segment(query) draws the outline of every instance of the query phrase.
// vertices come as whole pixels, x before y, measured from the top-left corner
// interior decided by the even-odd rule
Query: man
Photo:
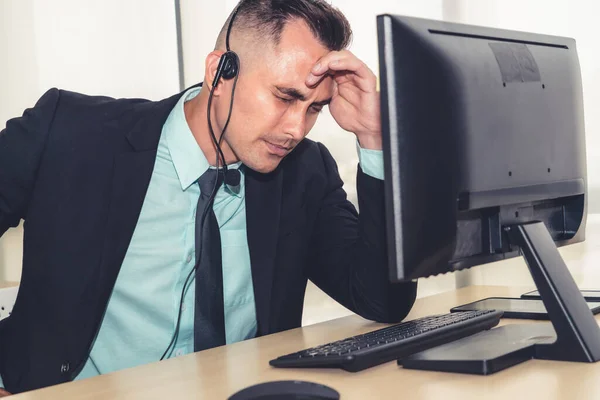
[[[382,322],[396,322],[405,317],[415,300],[416,284],[389,284],[385,240],[382,145],[376,76],[346,48],[352,32],[343,14],[320,0],[246,0],[241,3],[231,29],[230,44],[241,60],[238,78],[213,81],[226,46],[227,22],[217,41],[216,50],[207,56],[204,84],[159,102],[93,97],[52,89],[21,117],[10,121],[0,135],[0,234],[25,219],[23,270],[19,294],[11,317],[0,323],[0,375],[8,392],[15,393],[126,368],[300,326],[305,288],[309,278],[337,301],[363,317]],[[315,124],[320,110],[327,104],[340,127],[356,134],[360,158],[357,180],[360,215],[346,198],[334,160],[324,146],[304,138]],[[220,146],[229,171],[238,169],[240,181],[219,186],[212,205],[201,180],[217,159],[217,149],[210,135],[207,110],[212,90],[211,123],[218,140],[226,126],[232,99],[233,112]],[[205,219],[216,218],[217,253],[211,253],[215,232],[205,229],[201,217],[207,203]],[[225,321],[220,339],[203,339],[219,330],[204,313],[213,313]],[[214,264],[223,281],[213,280]],[[214,287],[223,293],[210,297]]]

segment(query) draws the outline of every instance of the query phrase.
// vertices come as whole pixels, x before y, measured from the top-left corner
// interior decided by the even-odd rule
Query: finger
[[[306,81],[306,85],[310,87],[316,86],[323,78],[329,75],[332,76],[337,83],[340,83],[348,81],[354,81],[357,86],[366,91],[371,91],[376,85],[376,76],[363,63],[359,61],[360,64],[354,64],[354,62],[349,60],[349,62],[339,61],[332,61],[325,72],[320,77],[311,73]]]
[[[325,56],[314,66],[306,80],[307,85],[311,86],[318,82],[326,73],[333,74],[340,71],[348,71],[356,74],[359,78],[368,80],[374,78],[374,75],[370,69],[359,59],[349,51],[345,50],[345,51],[336,52],[334,51],[329,53]]]
[[[312,73],[317,76],[320,76],[327,72],[329,68],[328,67],[330,63],[336,62],[343,58],[353,56],[349,51],[344,50],[342,51],[331,51],[324,56],[320,59],[316,63],[311,70],[311,74]]]
[[[374,75],[367,79],[363,79],[357,76],[355,73],[346,71],[341,71],[332,74],[334,82],[338,85],[346,87],[355,87],[364,93],[372,93],[376,92],[377,86],[377,79]]]
[[[342,51],[331,51],[317,61],[317,63],[313,66],[306,79],[306,85],[310,87],[315,85],[323,79],[325,75],[329,70],[329,63],[336,59],[342,55]]]

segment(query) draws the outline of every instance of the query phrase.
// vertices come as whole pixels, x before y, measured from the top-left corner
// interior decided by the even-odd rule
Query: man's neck
[[[209,92],[207,87],[203,86],[199,94],[191,100],[184,103],[184,111],[187,123],[194,137],[204,154],[208,162],[211,166],[215,166],[217,151],[210,134],[207,118],[207,111]],[[226,164],[231,164],[239,161],[225,140],[221,141],[221,149],[224,155]],[[222,133],[217,125],[214,110],[214,98],[211,119],[214,133],[218,141]]]

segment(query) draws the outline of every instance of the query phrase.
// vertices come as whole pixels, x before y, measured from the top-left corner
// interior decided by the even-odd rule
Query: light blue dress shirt
[[[201,89],[193,87],[182,97],[170,114],[164,125],[158,147],[155,165],[142,210],[114,288],[104,318],[88,359],[77,380],[158,361],[166,349],[175,330],[184,282],[195,264],[195,212],[200,190],[196,180],[209,168],[209,164],[197,143],[187,123],[184,112],[184,103],[197,95]],[[250,259],[246,230],[245,177],[242,169],[239,189],[234,192],[223,186],[218,190],[213,207],[220,227],[222,253],[226,338],[228,344],[255,337],[257,327]],[[195,284],[192,277],[184,296],[179,335],[167,358],[193,353],[194,348],[194,312]],[[379,179],[383,179],[383,152],[363,149],[356,142],[362,172]],[[239,168],[239,162],[228,167]]]

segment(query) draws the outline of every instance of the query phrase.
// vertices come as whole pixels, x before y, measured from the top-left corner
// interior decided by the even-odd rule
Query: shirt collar
[[[168,149],[170,154],[180,182],[182,190],[186,190],[198,180],[199,178],[210,166],[204,154],[193,135],[185,117],[184,104],[198,95],[201,89],[196,87],[189,90],[181,97],[170,114],[165,123],[165,132]],[[240,198],[244,181],[243,168],[240,168],[241,178],[239,187],[231,188],[227,187],[227,192]],[[228,165],[229,169],[240,167],[241,162]]]

